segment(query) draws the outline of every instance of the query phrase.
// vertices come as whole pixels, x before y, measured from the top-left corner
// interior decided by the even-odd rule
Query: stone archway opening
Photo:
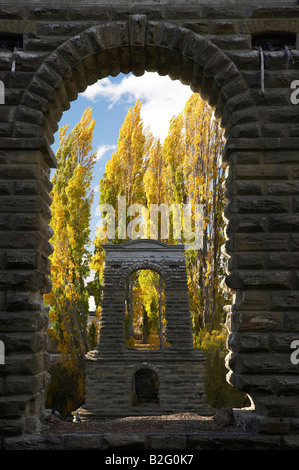
[[[1,340],[5,342],[5,366],[1,364],[1,400],[3,412],[0,428],[7,435],[38,431],[43,410],[43,399],[48,378],[46,340],[47,312],[41,295],[49,290],[50,229],[49,168],[55,167],[55,158],[50,149],[61,115],[88,85],[105,76],[131,72],[139,76],[146,70],[166,74],[189,85],[212,105],[226,130],[227,144],[223,159],[227,169],[226,189],[229,202],[224,215],[228,218],[226,249],[229,256],[226,284],[235,291],[233,306],[228,313],[229,345],[228,368],[231,372],[228,381],[252,397],[254,413],[246,411],[239,419],[241,425],[262,433],[267,446],[294,446],[298,413],[298,371],[290,359],[290,343],[298,338],[298,324],[296,314],[298,307],[298,107],[294,106],[292,86],[298,80],[298,6],[293,2],[268,1],[267,9],[256,2],[242,1],[232,10],[224,0],[209,4],[195,0],[190,3],[162,0],[153,5],[140,2],[114,0],[111,5],[75,4],[71,9],[58,4],[22,8],[7,5],[2,12],[4,32],[24,35],[23,49],[13,53],[14,43],[8,45],[8,51],[1,51],[1,78],[4,82],[7,101],[1,112],[1,209],[2,246],[1,251],[2,278],[1,285]],[[297,35],[295,50],[261,55],[251,47],[254,34],[272,32],[278,35],[289,31]],[[276,444],[266,433],[278,433]],[[261,88],[261,75],[265,80],[265,94]]]
[[[213,93],[212,97],[207,95],[210,94],[211,79],[210,72],[208,72],[207,76],[205,76],[203,81],[200,80],[200,84],[191,83],[191,89],[192,88],[197,91],[199,90],[205,99],[210,99],[211,104],[215,106],[215,99],[217,94],[213,88]],[[189,85],[190,83],[184,76],[180,76],[176,77],[172,70],[168,74],[173,78],[179,78],[184,85]],[[162,69],[158,67],[158,71],[162,76],[168,72]],[[220,94],[217,98],[217,106],[221,106],[222,96],[220,100]],[[219,87],[218,81],[219,77],[214,83],[214,87]],[[184,71],[184,75],[189,66],[187,62],[190,62],[190,58],[186,59],[188,67]],[[133,71],[138,75],[142,73],[135,70]],[[173,32],[170,27],[170,36],[172,36]],[[117,75],[117,73],[113,73],[112,75]],[[217,54],[216,50],[212,52],[214,52]],[[92,34],[93,36],[94,32],[93,30]],[[74,45],[72,43],[72,48]],[[205,85],[202,87],[201,85]],[[163,52],[162,55],[163,57]],[[234,72],[233,75],[234,77]],[[161,340],[160,343],[161,345]]]
[[[141,269],[134,272],[127,278],[125,288],[126,293],[125,304],[125,338],[126,346],[139,350],[150,349],[162,349],[168,345],[166,338],[167,319],[166,316],[166,300],[165,283],[162,276],[156,271],[149,269]]]
[[[126,21],[93,27],[81,34],[67,41],[50,54],[34,76],[32,81],[27,87],[20,105],[16,110],[14,124],[14,135],[36,144],[44,153],[49,153],[47,163],[54,164],[48,144],[53,142],[53,135],[57,128],[57,124],[64,110],[68,108],[70,102],[75,100],[78,93],[97,80],[110,74],[116,76],[121,70],[125,73],[132,71],[136,75],[142,75],[145,70],[156,71],[161,75],[168,74],[171,78],[179,80],[201,94],[215,109],[216,114],[226,129],[226,136],[232,139],[226,147],[234,148],[235,139],[246,135],[247,124],[255,132],[259,126],[255,106],[246,82],[232,61],[214,43],[187,29],[168,24],[151,22],[143,15],[137,15]],[[237,367],[231,376],[238,383]],[[39,244],[39,251],[47,250],[44,244]],[[48,271],[47,266],[43,271],[46,278]],[[49,233],[43,234],[44,238],[50,238]],[[47,220],[47,214],[43,212],[43,217]],[[233,361],[227,363],[234,367]],[[237,283],[231,283],[233,289]],[[241,110],[246,110],[244,116]]]
[[[141,368],[136,371],[133,376],[132,383],[132,406],[159,406],[159,379],[157,374],[152,368],[148,367],[146,368]]]

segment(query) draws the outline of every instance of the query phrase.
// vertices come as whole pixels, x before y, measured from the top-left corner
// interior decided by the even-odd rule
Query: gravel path
[[[148,433],[152,432],[171,433],[190,433],[194,432],[222,430],[227,427],[231,427],[230,420],[230,413],[229,411],[221,415],[217,415],[213,417],[206,417],[191,413],[184,413],[156,416],[126,417],[122,418],[104,419],[94,422],[79,422],[79,423],[63,421],[53,415],[45,422],[44,433],[98,433]]]

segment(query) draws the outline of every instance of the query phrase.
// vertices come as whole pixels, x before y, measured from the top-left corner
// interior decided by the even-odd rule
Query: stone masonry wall
[[[102,303],[101,310],[99,342],[96,350],[88,353],[86,357],[86,378],[85,403],[78,411],[83,421],[95,420],[101,417],[154,414],[158,415],[173,412],[196,412],[204,415],[212,413],[205,400],[205,359],[203,353],[193,346],[185,261],[183,245],[169,245],[153,240],[136,240],[116,245],[102,245],[106,252]],[[150,269],[159,273],[165,281],[165,294],[166,340],[171,346],[158,350],[143,351],[127,348],[125,344],[125,283],[130,274],[140,269]],[[159,406],[132,406],[132,384],[134,372],[145,367],[157,372],[159,382]]]
[[[35,4],[9,3],[0,5],[0,33],[20,42],[16,50],[0,49],[0,78],[5,86],[5,104],[0,105],[0,233],[1,290],[0,339],[5,345],[5,364],[0,364],[0,432],[6,436],[38,431],[48,377],[46,343],[47,313],[42,302],[42,294],[49,288],[50,229],[49,169],[55,167],[55,158],[50,148],[62,114],[85,88],[100,78],[130,72],[140,76],[146,70],[166,74],[199,92],[213,107],[226,131],[227,142],[223,162],[227,170],[227,240],[224,250],[228,259],[227,285],[234,291],[234,304],[228,309],[229,353],[227,360],[230,382],[250,395],[255,410],[238,412],[239,422],[261,434],[272,433],[283,436],[284,442],[299,443],[298,424],[299,420],[298,365],[290,360],[293,340],[299,340],[298,307],[299,297],[298,274],[298,188],[299,106],[291,102],[291,84],[298,79],[298,59],[299,5],[294,1],[258,3],[244,1],[232,4],[225,1],[209,2],[113,2],[108,5],[104,3]],[[256,45],[257,35],[269,37],[270,33],[292,43],[288,47],[261,52]],[[260,69],[264,58],[264,75]]]

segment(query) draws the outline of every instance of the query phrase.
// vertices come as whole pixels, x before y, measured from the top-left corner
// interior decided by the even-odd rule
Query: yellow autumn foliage
[[[68,133],[69,126],[64,126],[59,133],[60,142],[57,154],[57,169],[52,179],[53,187],[51,194],[52,198],[52,218],[50,224],[53,230],[51,241],[55,251],[50,255],[52,291],[44,296],[45,303],[50,306],[49,316],[51,327],[58,340],[58,349],[67,368],[75,373],[82,365],[83,356],[89,349],[88,327],[87,322],[88,310],[88,293],[84,281],[90,273],[89,262],[91,256],[88,250],[90,243],[90,223],[91,215],[90,210],[93,199],[93,193],[91,189],[91,183],[96,156],[92,151],[92,139],[95,122],[92,118],[92,110],[88,107],[72,131]]]

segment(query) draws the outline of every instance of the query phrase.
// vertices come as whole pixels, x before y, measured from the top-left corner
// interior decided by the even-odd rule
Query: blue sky
[[[127,75],[121,74],[114,78],[110,77],[100,80],[93,85],[88,87],[85,92],[80,94],[76,101],[72,102],[70,110],[66,111],[59,123],[59,127],[69,124],[71,129],[77,124],[86,108],[91,107],[93,111],[93,118],[96,120],[93,139],[93,150],[97,152],[97,160],[94,170],[94,176],[92,184],[94,191],[94,202],[92,208],[91,239],[94,240],[96,224],[100,221],[97,209],[99,199],[98,184],[104,173],[106,163],[110,158],[117,145],[119,130],[129,109],[139,99],[143,102],[141,115],[145,126],[150,126],[152,133],[163,141],[167,133],[171,117],[181,112],[192,92],[188,86],[183,85],[178,81],[172,81],[168,76],[162,77],[155,73],[146,73],[141,77],[136,77],[131,74]],[[58,147],[58,132],[52,147],[55,153]]]

